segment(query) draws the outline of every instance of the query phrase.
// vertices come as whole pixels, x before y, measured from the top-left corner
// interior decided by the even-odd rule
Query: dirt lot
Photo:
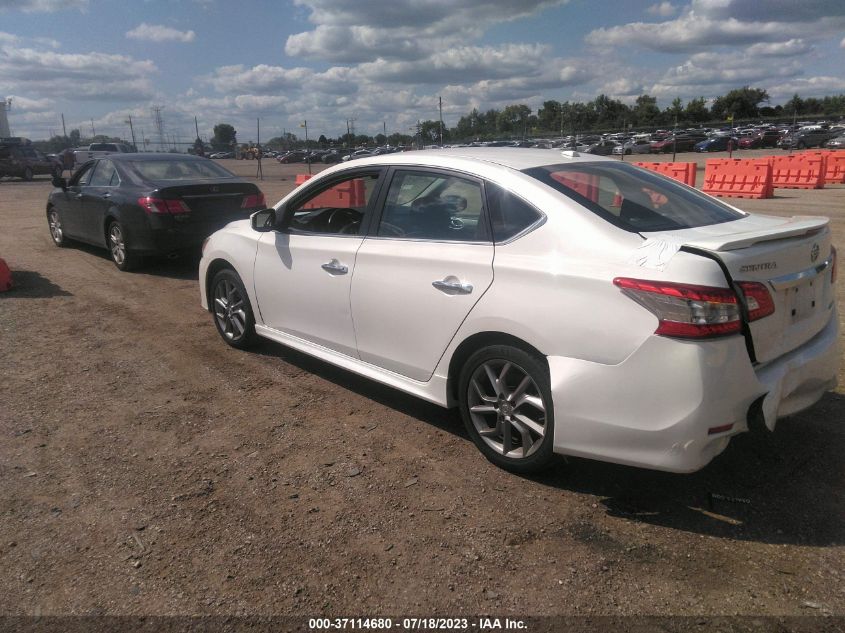
[[[135,274],[120,273],[102,251],[82,246],[58,250],[50,240],[43,209],[51,185],[43,178],[32,182],[0,181],[0,254],[14,270],[18,288],[0,300],[0,614],[417,614],[722,614],[845,615],[845,461],[845,392],[841,387],[809,411],[780,423],[775,435],[736,438],[726,452],[698,474],[681,476],[564,458],[542,478],[522,478],[491,467],[469,441],[457,416],[266,341],[249,353],[225,346],[199,304],[195,260],[161,261]],[[750,211],[831,215],[837,244],[845,255],[845,185],[817,191],[778,190],[774,201],[734,201]],[[294,175],[305,167],[264,161],[263,191],[273,201],[292,188]],[[223,161],[240,174],[255,176],[255,162]],[[838,279],[841,314],[845,274]]]

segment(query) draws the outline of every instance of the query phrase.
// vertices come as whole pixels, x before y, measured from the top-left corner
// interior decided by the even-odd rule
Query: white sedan
[[[287,195],[278,205],[214,233],[204,245],[199,274],[201,297],[224,341],[241,349],[262,336],[440,405],[460,408],[469,435],[488,460],[513,471],[528,472],[549,464],[554,452],[676,472],[697,471],[724,450],[732,436],[756,428],[773,430],[777,419],[810,406],[836,384],[838,327],[834,293],[835,257],[827,218],[749,215],[677,182],[619,161],[563,151],[499,148],[460,148],[364,158],[328,169]]]

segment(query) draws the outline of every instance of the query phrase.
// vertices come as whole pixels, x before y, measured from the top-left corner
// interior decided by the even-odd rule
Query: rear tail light
[[[655,333],[660,335],[683,338],[706,338],[730,335],[741,332],[742,326],[740,305],[736,294],[732,289],[626,278],[616,278],[613,283],[629,296],[658,317],[659,323]],[[767,288],[759,282],[738,282],[746,300],[750,322],[772,314],[775,310],[774,302]]]
[[[627,295],[657,316],[660,321],[655,333],[660,335],[683,338],[706,338],[736,334],[742,329],[740,308],[736,296],[732,289],[625,278],[616,278],[613,283],[622,289]]]
[[[147,213],[161,215],[177,215],[190,213],[190,209],[184,201],[180,200],[155,198],[148,196],[138,198],[138,203]]]
[[[244,197],[241,207],[242,209],[255,208],[263,208],[266,206],[265,197],[263,193],[256,194],[250,194]]]
[[[738,282],[738,285],[741,289],[745,297],[747,305],[749,317],[749,321],[754,321],[765,317],[775,312],[774,301],[766,286],[758,282]]]

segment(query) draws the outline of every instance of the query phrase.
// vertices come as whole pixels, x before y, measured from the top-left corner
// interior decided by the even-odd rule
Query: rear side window
[[[525,231],[540,221],[543,217],[541,213],[518,196],[488,181],[485,185],[485,190],[491,222],[494,240],[497,243],[505,242]]]
[[[89,182],[89,186],[115,186],[119,185],[120,181],[113,163],[108,160],[101,160],[98,163]]]
[[[552,165],[528,169],[523,171],[579,203],[614,225],[631,232],[668,231],[717,224],[739,219],[747,216],[718,201],[651,172],[622,163],[609,162],[568,165]]]
[[[441,172],[413,171],[397,170],[390,184],[377,232],[378,236],[388,238],[470,242],[490,242],[483,214],[484,210],[480,182]]]

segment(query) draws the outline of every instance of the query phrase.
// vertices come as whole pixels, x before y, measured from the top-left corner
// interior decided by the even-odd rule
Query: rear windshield
[[[158,160],[129,161],[132,168],[145,179],[155,181],[168,180],[186,180],[232,178],[236,177],[232,173],[210,160],[195,160],[164,159]]]
[[[591,163],[550,165],[528,169],[524,172],[569,197],[616,226],[630,232],[647,232],[676,230],[717,224],[744,218],[745,214],[734,210],[720,202],[657,174],[620,162]]]

